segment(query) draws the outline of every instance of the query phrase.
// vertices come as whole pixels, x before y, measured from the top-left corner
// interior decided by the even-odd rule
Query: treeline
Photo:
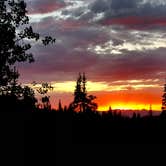
[[[16,79],[14,79],[14,81],[10,83],[10,88],[9,86],[3,87],[0,90],[0,97],[1,107],[2,107],[1,111],[16,112],[50,112],[55,110],[51,108],[50,97],[47,92],[54,89],[53,88],[50,84],[46,83],[42,83],[40,87],[36,89],[36,92],[40,94],[41,98],[37,99],[35,96],[35,90],[27,86],[24,86],[18,85]],[[79,74],[78,78],[76,82],[76,85],[74,93],[74,97],[73,102],[71,102],[69,106],[65,106],[63,109],[63,107],[60,99],[59,102],[58,108],[56,111],[72,111],[70,110],[77,112],[96,111],[97,109],[97,105],[98,104],[93,101],[96,97],[92,95],[88,95],[86,88],[86,78],[84,72],[83,74]],[[32,84],[35,86],[36,82]]]

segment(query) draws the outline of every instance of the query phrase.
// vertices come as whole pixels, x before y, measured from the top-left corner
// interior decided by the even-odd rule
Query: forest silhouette
[[[24,122],[25,131],[32,131],[28,134],[38,137],[37,133],[40,135],[44,130],[48,135],[53,134],[56,130],[56,141],[59,143],[71,142],[75,144],[80,143],[107,143],[111,144],[122,143],[165,143],[166,119],[166,114],[164,109],[163,110],[158,116],[153,114],[152,110],[145,116],[141,116],[140,113],[133,111],[133,117],[123,116],[121,111],[113,110],[111,108],[105,112],[99,112],[97,109],[97,104],[93,101],[96,97],[92,95],[89,95],[86,89],[86,77],[84,73],[79,75],[76,84],[73,101],[69,106],[65,106],[63,107],[59,99],[58,109],[51,109],[50,98],[47,93],[52,87],[49,83],[44,83],[41,88],[38,89],[39,93],[43,95],[41,99],[42,103],[38,104],[38,100],[34,96],[33,91],[28,87],[24,88],[23,94],[25,98],[18,98],[15,94],[9,95],[2,95],[0,100],[1,102],[1,112],[6,113],[12,114],[17,119],[21,118]],[[26,132],[26,137],[30,137],[27,134]],[[165,98],[163,94],[163,102]],[[163,104],[163,109],[164,107],[164,102]]]
[[[122,143],[165,143],[166,139],[165,133],[166,131],[166,89],[165,87],[162,103],[162,113],[158,116],[153,116],[152,112],[147,116],[141,117],[140,114],[133,112],[133,117],[124,117],[121,113],[111,109],[106,112],[100,113],[97,110],[97,104],[94,100],[97,96],[89,95],[86,89],[86,85],[87,81],[85,73],[79,73],[76,83],[73,100],[69,106],[63,107],[60,99],[57,111],[51,108],[50,99],[48,92],[54,88],[48,83],[43,83],[40,88],[37,89],[37,92],[42,95],[41,104],[37,98],[36,99],[34,90],[30,87],[22,85],[18,83],[19,73],[15,64],[22,62],[34,62],[33,54],[29,53],[30,48],[32,47],[31,43],[26,43],[27,39],[36,42],[41,41],[44,46],[55,43],[55,39],[49,36],[41,37],[40,34],[34,32],[32,27],[29,24],[29,20],[26,9],[26,3],[22,1],[13,2],[15,1],[6,0],[8,1],[0,1],[0,80],[0,111],[2,116],[3,114],[6,120],[19,129],[20,125],[23,125],[24,137],[26,143],[26,148],[32,147],[29,142],[34,143],[36,148],[40,147],[37,140],[45,140],[50,146],[55,140],[57,144],[74,143],[72,144],[83,143],[107,143],[111,144]]]

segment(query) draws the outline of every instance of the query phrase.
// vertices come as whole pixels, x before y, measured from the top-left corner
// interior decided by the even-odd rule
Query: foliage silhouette
[[[70,107],[75,111],[85,112],[86,111],[96,111],[97,109],[97,104],[92,100],[96,99],[96,96],[90,95],[87,94],[86,85],[87,80],[84,72],[82,75],[79,72],[79,76],[76,82],[76,85],[74,93],[74,100],[71,104]]]
[[[165,143],[166,135],[165,131],[166,127],[166,119],[161,116],[146,116],[142,117],[138,114],[134,114],[134,116],[130,118],[128,117],[124,117],[118,113],[113,115],[111,112],[105,112],[101,114],[92,111],[88,112],[73,112],[68,110],[68,112],[55,112],[57,119],[63,123],[67,125],[65,119],[71,119],[72,128],[69,129],[72,134],[72,142],[81,144],[88,143],[107,143],[111,144],[132,143],[136,144],[143,143]],[[59,129],[61,127],[59,123]]]
[[[43,82],[42,87],[36,90],[42,95],[41,102],[42,100],[42,107],[36,107],[37,102],[34,91],[29,87],[18,84],[19,73],[16,68],[16,63],[23,62],[33,62],[34,60],[33,55],[27,51],[31,49],[31,45],[29,41],[33,40],[37,42],[40,41],[45,45],[56,42],[50,35],[43,38],[39,34],[34,32],[32,27],[29,24],[29,20],[27,14],[25,1],[21,0],[5,0],[0,2],[0,69],[0,102],[2,111],[4,111],[34,112],[26,115],[25,126],[32,127],[31,129],[35,134],[36,130],[43,132],[43,128],[48,135],[48,131],[53,132],[55,128],[57,129],[62,136],[57,141],[66,141],[67,136],[64,134],[67,133],[72,134],[72,142],[105,142],[109,143],[132,142],[161,141],[165,143],[166,138],[165,134],[166,126],[166,116],[165,112],[166,100],[166,84],[165,87],[162,103],[162,114],[159,116],[154,116],[151,111],[149,116],[141,117],[140,114],[134,113],[132,117],[123,117],[121,112],[110,108],[108,112],[102,113],[97,112],[97,104],[93,101],[96,97],[92,95],[88,95],[86,88],[87,79],[84,73],[79,75],[74,93],[74,101],[67,107],[66,105],[63,110],[61,102],[59,100],[59,107],[57,111],[51,110],[50,97],[47,95],[48,91],[52,89],[51,85]],[[38,112],[46,112],[43,114]]]
[[[27,15],[26,4],[23,0],[7,0],[3,1],[0,1],[0,40],[1,38],[0,45],[0,86],[7,86],[12,80],[14,75],[18,77],[18,72],[14,71],[14,69],[13,68],[16,62],[23,62],[27,61],[31,63],[32,62],[34,61],[33,54],[27,52],[32,46],[28,40],[32,40],[36,41],[36,42],[40,40],[42,41],[44,45],[48,45],[50,43],[54,43],[55,41],[56,40],[49,36],[47,36],[44,38],[41,37],[39,33],[35,33],[32,28],[29,24],[29,19]]]
[[[31,96],[33,91],[26,87],[25,88],[20,85],[17,84],[17,80],[19,76],[19,74],[17,70],[16,69],[16,64],[22,62],[30,62],[28,63],[34,62],[33,54],[28,52],[32,47],[31,43],[32,39],[35,42],[41,41],[45,46],[51,43],[53,44],[55,41],[55,39],[49,36],[43,37],[38,33],[34,32],[32,27],[29,24],[29,19],[27,13],[26,7],[26,3],[22,0],[4,0],[0,2],[0,57],[0,92],[1,98],[7,95],[6,99],[7,98],[10,99],[19,97],[25,94],[26,96],[22,97],[27,99],[27,96]],[[34,104],[34,98],[33,101],[31,104]],[[6,101],[7,104],[10,101]],[[31,93],[27,95],[28,92]]]
[[[37,92],[43,96],[41,98],[42,104],[38,103],[37,107],[40,109],[43,109],[43,111],[51,111],[50,96],[48,96],[48,92],[53,90],[53,86],[51,84],[47,83],[43,83],[42,82],[41,87],[37,88]],[[35,86],[36,84],[37,83],[32,84]]]
[[[165,116],[166,118],[166,82],[164,85],[164,89],[162,97],[162,109],[161,107],[162,111],[162,116]]]
[[[58,111],[63,111],[63,109],[62,105],[61,100],[59,100],[58,107]],[[65,109],[66,111],[66,108]]]
[[[59,101],[59,108],[55,111],[45,110],[38,108],[34,111],[36,112],[26,115],[26,120],[25,122],[26,126],[26,130],[30,130],[33,134],[37,130],[42,136],[44,130],[44,135],[50,135],[54,138],[52,135],[56,129],[56,138],[57,144],[64,144],[67,142],[71,142],[75,144],[79,143],[98,143],[117,144],[130,143],[134,144],[145,143],[165,143],[166,137],[165,131],[166,129],[166,117],[162,115],[156,116],[147,112],[147,116],[142,117],[137,113],[133,113],[133,117],[127,117],[123,116],[121,110],[113,110],[110,108],[108,112],[103,112],[101,113],[97,111],[92,110],[86,111],[74,111],[72,106],[62,108],[61,101]],[[41,137],[36,135],[39,139]],[[46,113],[40,113],[44,111]]]
[[[63,112],[59,111],[55,112],[55,116],[61,123],[56,125],[59,126],[59,131],[61,128],[61,124],[66,123],[66,119],[69,119],[73,121],[70,121],[73,127],[67,128],[69,125],[68,123],[66,127],[67,133],[69,129],[72,134],[72,143],[77,144],[77,143],[81,144],[88,143],[94,143],[123,144],[125,143],[134,144],[146,143],[151,144],[156,144],[160,143],[165,144],[166,136],[165,129],[166,131],[166,118],[165,113],[161,112],[161,114],[157,116],[158,115],[154,116],[151,105],[149,111],[146,116],[141,116],[140,113],[133,112],[133,116],[129,117],[123,116],[121,110],[112,110],[111,106],[107,112],[103,112],[101,113],[97,111],[76,111],[78,110],[73,111],[73,107],[70,105],[67,111]],[[80,88],[81,76],[79,76],[75,92],[81,92]]]

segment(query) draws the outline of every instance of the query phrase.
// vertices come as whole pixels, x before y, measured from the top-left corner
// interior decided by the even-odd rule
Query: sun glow
[[[155,83],[159,80],[129,80],[127,81],[116,81],[111,83],[105,82],[98,82],[88,81],[87,84],[87,91],[90,92],[94,92],[105,91],[109,92],[118,91],[127,91],[132,89],[135,90],[141,90],[145,88],[160,88],[161,86],[157,83]],[[66,92],[70,93],[74,92],[75,87],[76,83],[75,81],[56,82],[55,82],[54,81],[49,83],[52,85],[54,93],[55,92]],[[35,88],[36,87],[37,88],[41,87],[41,84],[36,84]],[[32,84],[27,84],[28,86],[33,87]]]
[[[100,105],[98,109],[98,110],[103,111],[108,111],[111,106],[111,109],[115,109],[126,110],[140,110],[138,111],[147,110],[147,112],[150,108],[150,104],[130,103],[113,103],[112,105],[112,103],[109,105],[102,105],[104,106]],[[152,110],[155,111],[160,111],[161,109],[161,105],[159,104],[153,104],[155,105],[151,105]]]
[[[153,110],[160,111],[161,109],[161,100],[162,88],[158,79],[149,79],[147,80],[119,80],[111,82],[99,82],[87,81],[87,86],[86,86],[88,94],[91,94],[96,96],[98,98],[94,101],[98,104],[98,110],[101,111],[108,111],[110,106],[112,109],[129,110],[149,110],[151,105]],[[59,82],[51,81],[53,82],[48,82],[52,85],[53,89],[49,94],[49,95],[62,100],[64,105],[66,105],[71,104],[69,103],[73,101],[73,94],[75,89],[76,83],[75,81],[69,81]],[[35,90],[41,87],[41,83],[35,84],[35,88],[32,84],[26,84]],[[57,107],[57,102],[53,101],[52,103],[53,107]],[[68,95],[67,99],[65,98],[63,94]],[[51,96],[51,100],[52,102],[52,98]]]

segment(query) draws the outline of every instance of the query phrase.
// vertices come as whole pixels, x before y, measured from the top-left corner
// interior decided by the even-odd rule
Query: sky
[[[79,72],[85,72],[88,80],[87,88],[89,93],[97,96],[97,102],[99,105],[99,110],[107,110],[110,105],[114,109],[149,109],[151,104],[153,110],[161,110],[161,98],[166,76],[166,0],[73,0],[26,0],[30,22],[36,32],[40,32],[42,36],[47,35],[55,36],[56,40],[55,45],[51,45],[47,47],[43,46],[39,43],[36,44],[32,42],[33,47],[30,51],[33,53],[36,60],[34,64],[24,64],[20,65],[20,81],[27,84],[35,81],[39,83],[44,82],[50,82],[54,87],[53,92],[50,92],[53,107],[57,107],[60,98],[64,105],[68,105],[73,99],[73,92],[75,87],[75,83]]]

